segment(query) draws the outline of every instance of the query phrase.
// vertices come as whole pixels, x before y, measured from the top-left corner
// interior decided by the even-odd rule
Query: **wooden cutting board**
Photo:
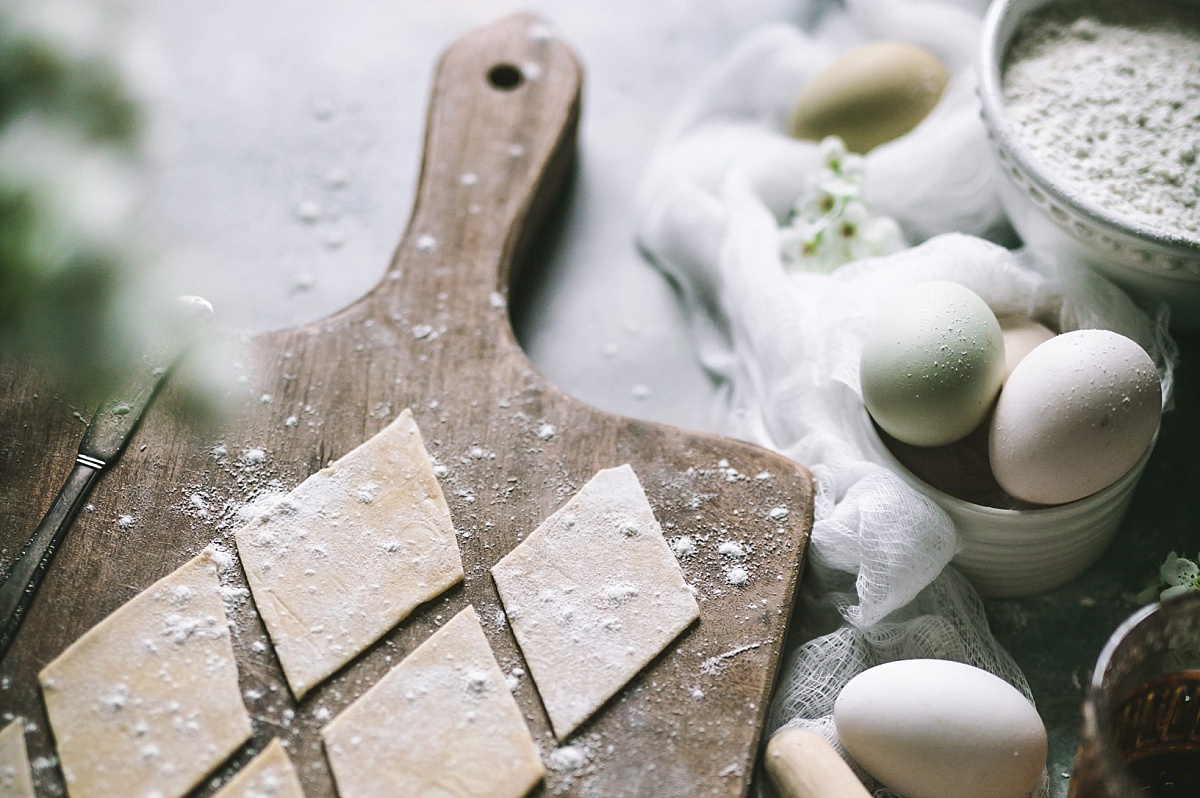
[[[34,723],[27,737],[31,759],[54,754],[36,677],[38,670],[109,613],[214,541],[231,549],[239,509],[266,491],[289,489],[370,437],[405,408],[412,407],[433,459],[447,468],[442,482],[460,538],[466,581],[416,612],[299,704],[292,699],[251,601],[233,613],[240,678],[256,735],[217,775],[228,776],[275,736],[287,741],[309,798],[335,796],[318,730],[469,601],[478,611],[497,659],[506,672],[525,663],[504,619],[489,568],[603,467],[632,464],[669,539],[690,535],[698,550],[681,562],[687,580],[697,588],[702,617],[567,742],[584,748],[588,764],[574,774],[550,771],[538,795],[604,796],[740,796],[747,793],[812,519],[813,486],[809,472],[784,457],[738,441],[605,414],[566,395],[537,374],[515,341],[505,304],[511,276],[571,174],[580,104],[581,69],[570,49],[533,16],[517,15],[466,35],[444,53],[432,91],[422,172],[411,222],[384,277],[366,297],[326,320],[290,330],[230,338],[238,353],[229,360],[234,412],[218,429],[198,430],[179,416],[180,392],[169,383],[116,466],[100,480],[56,558],[15,643],[0,665],[0,713],[18,713]],[[89,410],[55,394],[32,365],[8,362],[0,370],[0,563],[8,567],[70,470]],[[515,695],[544,756],[555,747],[534,683],[520,678]],[[729,539],[747,546],[745,585],[730,585],[718,546]],[[60,795],[62,777],[54,766],[37,769],[40,794]],[[211,794],[212,778],[195,794]]]

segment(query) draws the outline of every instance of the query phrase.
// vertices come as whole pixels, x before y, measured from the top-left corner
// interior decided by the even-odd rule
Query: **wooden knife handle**
[[[820,736],[810,731],[794,728],[785,728],[774,734],[767,747],[765,757],[766,770],[781,798],[870,798],[870,794],[833,747]]]

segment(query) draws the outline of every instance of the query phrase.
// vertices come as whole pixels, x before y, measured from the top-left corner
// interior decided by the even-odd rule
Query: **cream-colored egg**
[[[900,660],[870,668],[848,682],[835,702],[834,721],[841,743],[858,764],[890,789],[911,798],[1022,798],[1037,784],[1044,770],[1048,747],[1045,726],[1032,704],[1010,684],[984,670],[956,662],[929,659]]]
[[[1083,498],[1115,482],[1136,464],[1153,441],[1161,417],[1161,387],[1155,364],[1143,348],[1129,338],[1108,330],[1079,330],[1058,335],[1035,348],[1010,375],[997,403],[989,436],[990,463],[997,481],[1012,496],[1032,503],[1059,504]]]
[[[997,317],[1002,331],[1005,345],[1006,367],[1006,377],[1012,373],[1018,363],[1035,348],[1056,335],[1054,331],[1026,316],[1005,315]]]
[[[947,281],[932,281],[915,285],[894,298],[875,319],[864,343],[860,364],[860,378],[864,403],[875,422],[893,437],[916,446],[936,446],[951,443],[966,436],[984,420],[1004,380],[1004,345],[1001,329],[992,311],[980,297],[962,285]]]
[[[795,103],[791,120],[791,134],[798,139],[820,140],[828,136],[839,136],[851,152],[865,153],[877,146],[911,131],[936,105],[949,78],[949,72],[938,58],[921,47],[900,41],[880,41],[866,44],[848,51],[819,73],[803,88]]]

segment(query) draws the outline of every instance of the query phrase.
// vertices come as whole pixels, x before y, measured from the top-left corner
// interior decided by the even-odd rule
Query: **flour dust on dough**
[[[340,798],[376,798],[380,796],[453,796],[457,798],[522,798],[539,782],[545,773],[536,747],[472,607],[468,606],[417,648],[321,731]]]
[[[24,737],[24,718],[17,717],[0,731],[0,798],[36,798],[33,787],[31,770]]]
[[[130,600],[77,640],[38,674],[61,765],[70,798],[110,798],[114,796],[177,798],[187,793],[251,736],[251,723],[243,705],[216,564],[207,550]]]
[[[577,494],[491,569],[508,618],[558,738],[564,740],[699,617],[699,608],[632,468],[625,465],[600,471]]]
[[[463,579],[464,573],[449,510],[411,411],[406,409],[396,420],[366,442],[304,481],[268,511],[237,532],[235,541],[259,613],[264,622],[293,693],[298,699],[372,644],[419,606]]]
[[[212,797],[215,798],[304,798],[304,794],[296,771],[290,758],[277,737]]]

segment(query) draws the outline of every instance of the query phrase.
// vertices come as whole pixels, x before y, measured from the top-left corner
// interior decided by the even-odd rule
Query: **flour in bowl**
[[[1200,235],[1200,140],[1195,133],[1200,121],[1200,7],[1161,0],[1088,0],[1071,0],[1050,5],[1028,18],[1009,52],[1003,75],[1003,99],[1021,137],[1037,157],[1092,201],[1114,213],[1161,230],[1194,238]]]

